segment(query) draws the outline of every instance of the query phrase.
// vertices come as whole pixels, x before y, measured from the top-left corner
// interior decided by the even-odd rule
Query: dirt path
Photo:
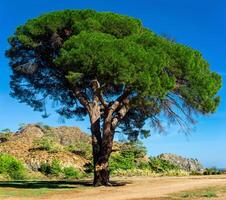
[[[123,178],[122,181],[129,182],[124,186],[115,187],[111,187],[105,188],[106,187],[92,188],[85,188],[77,189],[69,191],[63,191],[52,194],[47,195],[39,198],[4,198],[10,200],[35,200],[39,199],[44,200],[137,200],[143,199],[147,200],[152,198],[163,197],[171,193],[176,193],[185,190],[196,189],[211,186],[226,186],[226,176],[201,176],[179,177],[161,177],[159,178],[143,177]]]

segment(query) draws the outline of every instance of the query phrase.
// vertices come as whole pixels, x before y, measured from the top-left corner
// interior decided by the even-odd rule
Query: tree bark
[[[79,102],[84,106],[89,114],[91,126],[92,138],[93,159],[94,171],[94,180],[93,182],[94,186],[99,186],[103,185],[106,186],[110,186],[109,177],[109,160],[112,150],[114,133],[117,126],[120,121],[125,115],[128,110],[127,105],[128,103],[127,98],[130,92],[130,87],[125,88],[123,94],[117,98],[114,102],[109,102],[111,103],[106,102],[101,93],[100,85],[97,79],[91,80],[91,85],[93,92],[93,100],[91,103],[88,99],[87,95],[83,93],[77,88],[72,89]],[[101,108],[104,108],[103,127],[102,132],[100,126],[102,114],[101,116]]]
[[[112,150],[113,142],[114,130],[112,130],[111,121],[111,116],[108,111],[109,111],[109,109],[105,115],[103,127],[103,133],[100,142],[98,146],[98,150],[96,150],[96,144],[97,143],[93,142],[93,154],[94,174],[94,180],[93,182],[94,186],[99,186],[103,185],[105,186],[109,186],[111,185],[109,179],[109,160]],[[94,132],[93,135],[95,134]]]
[[[111,186],[109,178],[109,161],[110,153],[106,153],[104,150],[103,145],[101,149],[99,152],[99,154],[93,154],[94,160],[94,176],[93,185],[96,186]],[[106,148],[111,149],[110,143],[109,142],[106,146]]]

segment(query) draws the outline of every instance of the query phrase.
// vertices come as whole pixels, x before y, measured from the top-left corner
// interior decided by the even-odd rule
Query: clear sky
[[[41,113],[35,112],[28,106],[20,103],[9,96],[10,90],[9,86],[10,76],[10,69],[8,65],[8,61],[3,54],[8,47],[7,38],[13,33],[17,26],[23,24],[29,19],[51,11],[66,9],[94,9],[98,11],[110,11],[135,17],[141,19],[144,25],[154,31],[160,34],[166,34],[174,38],[178,42],[188,45],[202,52],[204,57],[209,61],[212,70],[221,73],[224,82],[226,78],[226,0],[125,0],[29,0],[0,0],[0,72],[1,76],[0,81],[0,129],[9,128],[15,131],[20,123],[29,123],[42,122],[46,124],[57,126],[62,125],[63,120],[49,107],[50,117],[42,120]],[[195,127],[195,130],[188,136],[178,132],[176,127],[167,129],[167,134],[161,135],[154,133],[150,138],[143,141],[148,148],[149,155],[156,155],[165,152],[176,153],[184,156],[197,158],[206,166],[226,167],[226,86],[224,86],[219,93],[221,97],[221,104],[217,112],[212,115],[198,118],[198,123]],[[89,132],[89,125],[87,120],[80,122],[73,120],[66,120],[63,125],[73,125],[78,126],[84,131]]]

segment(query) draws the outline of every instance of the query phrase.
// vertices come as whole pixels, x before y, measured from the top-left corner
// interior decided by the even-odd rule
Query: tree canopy
[[[221,85],[221,77],[216,73],[211,71],[208,63],[202,56],[200,52],[189,47],[169,40],[156,34],[142,25],[141,21],[127,16],[106,12],[98,12],[91,10],[67,10],[49,13],[28,21],[23,25],[18,27],[15,33],[9,38],[10,48],[6,54],[10,59],[10,64],[13,72],[11,82],[12,96],[29,105],[38,111],[45,111],[45,101],[53,101],[59,114],[69,118],[74,116],[83,117],[89,114],[87,104],[92,101],[96,92],[102,109],[116,102],[120,104],[113,112],[113,121],[131,138],[135,138],[140,134],[147,135],[147,131],[142,128],[147,121],[152,125],[161,129],[161,116],[165,116],[172,122],[177,122],[183,127],[188,121],[192,122],[192,113],[197,112],[203,114],[213,113],[216,109],[220,100],[217,93]],[[122,115],[123,107],[127,111]]]

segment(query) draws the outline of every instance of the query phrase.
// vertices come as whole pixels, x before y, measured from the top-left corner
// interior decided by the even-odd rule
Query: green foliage
[[[49,138],[45,137],[43,137],[39,139],[34,141],[33,144],[37,146],[38,148],[38,149],[42,150],[46,150],[47,151],[51,150],[53,145],[53,141]]]
[[[109,162],[110,164],[110,170],[113,171],[120,169],[126,170],[135,168],[135,160],[134,155],[130,152],[126,152],[122,154],[118,153],[112,155]]]
[[[205,188],[191,191],[183,192],[182,192],[177,196],[184,198],[182,199],[186,198],[190,199],[207,198],[218,197],[217,192],[218,192],[216,188],[212,187],[207,187],[209,188]]]
[[[129,169],[140,168],[147,168],[148,163],[144,163],[146,162],[142,161],[143,158],[146,154],[146,149],[141,142],[137,141],[138,142],[132,142],[126,143],[122,145],[120,151],[112,155],[110,159],[110,167],[111,171],[115,171],[119,169],[125,170]]]
[[[91,144],[80,141],[80,142],[75,145],[70,145],[66,147],[65,146],[65,150],[73,153],[77,155],[79,155],[86,158],[87,159],[91,159],[92,157],[92,151]]]
[[[50,163],[42,163],[39,169],[40,172],[47,176],[60,177],[67,179],[77,179],[82,177],[82,174],[75,168],[71,166],[69,167],[62,167],[59,160],[55,159]]]
[[[224,173],[222,171],[214,167],[210,168],[206,168],[204,172],[202,173],[205,175],[218,175]]]
[[[147,149],[146,148],[141,141],[133,141],[135,142],[131,142],[123,144],[121,148],[122,154],[127,153],[131,153],[133,154],[135,159],[144,158],[142,157],[146,156],[147,152]]]
[[[11,155],[1,153],[0,156],[0,174],[4,174],[9,176],[10,178],[15,179],[24,179],[25,177],[25,170],[24,166],[21,161],[18,160],[12,156],[9,156]]]
[[[48,176],[50,175],[51,176],[59,176],[62,172],[62,168],[60,164],[60,161],[55,159],[51,162],[53,163],[42,163],[40,166],[40,167],[39,171],[44,174]]]
[[[149,159],[149,163],[150,169],[154,171],[155,172],[159,173],[166,172],[172,170],[177,170],[181,169],[177,166],[166,160],[156,157],[150,157]]]
[[[39,171],[44,174],[47,175],[51,174],[51,165],[47,163],[42,163],[40,166]]]
[[[69,118],[76,116],[81,118],[88,114],[86,109],[78,103],[79,99],[74,89],[79,89],[83,97],[89,100],[91,94],[90,85],[93,80],[97,79],[101,86],[100,90],[105,100],[115,99],[128,89],[129,93],[128,97],[130,108],[125,117],[121,118],[120,128],[132,139],[136,139],[140,133],[148,137],[148,132],[142,129],[146,121],[150,119],[151,125],[161,129],[161,114],[167,117],[171,123],[186,125],[186,121],[193,122],[191,117],[194,112],[205,114],[214,112],[219,104],[220,98],[216,95],[222,84],[221,76],[210,71],[208,62],[202,57],[201,53],[187,46],[180,44],[157,35],[150,30],[144,27],[140,21],[131,17],[107,12],[96,12],[92,10],[66,10],[49,13],[28,21],[23,25],[18,27],[15,33],[9,38],[10,48],[5,54],[9,57],[12,69],[11,92],[12,96],[29,105],[37,111],[45,111],[45,98],[52,100],[58,104],[57,110],[59,114]]]
[[[81,177],[81,174],[80,173],[76,168],[72,167],[66,167],[63,169],[64,177],[64,178],[69,179],[77,179]]]
[[[33,141],[33,145],[37,148],[35,149],[44,150],[45,150],[51,153],[56,153],[63,150],[62,146],[55,142],[54,141],[51,137],[45,136],[44,136],[41,138]]]

